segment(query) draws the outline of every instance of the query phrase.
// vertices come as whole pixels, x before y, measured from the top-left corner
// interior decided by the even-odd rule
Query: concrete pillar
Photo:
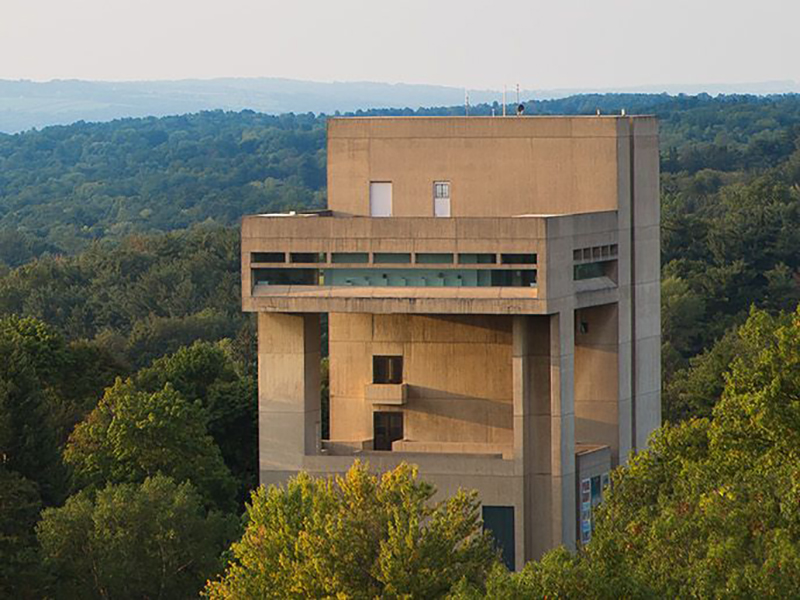
[[[635,403],[633,407],[633,444],[637,451],[645,448],[650,434],[661,425],[661,405],[660,401],[661,381],[660,258],[659,161],[657,128],[655,122],[632,120],[633,153],[631,162],[632,178],[632,289],[633,395]]]
[[[617,303],[575,310],[575,443],[606,445],[610,447],[613,465],[618,464],[620,443],[619,420],[619,397],[618,308]]]
[[[513,337],[512,360],[513,364],[514,458],[517,463],[518,473],[523,477],[523,490],[522,509],[516,519],[517,559],[519,569],[528,561],[538,558],[551,547],[551,473],[550,340],[549,316],[515,316],[513,320]]]
[[[550,316],[550,368],[552,489],[552,516],[553,546],[561,544],[571,549],[575,549],[577,520],[576,512],[575,467],[574,361],[574,311],[570,309]]]
[[[513,324],[514,432],[514,456],[524,480],[523,519],[524,552],[516,554],[522,562],[539,558],[547,551],[560,544],[573,548],[576,534],[573,375],[574,347],[573,310],[553,315],[515,317]]]
[[[302,468],[304,455],[315,454],[319,452],[321,432],[320,389],[320,314],[289,314],[260,312],[258,316],[259,426],[259,458],[261,483],[268,484],[280,481]]]

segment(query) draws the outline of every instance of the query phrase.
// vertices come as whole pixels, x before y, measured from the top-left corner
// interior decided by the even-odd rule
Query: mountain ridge
[[[425,84],[368,82],[319,82],[280,78],[230,78],[135,81],[93,81],[74,79],[60,79],[43,82],[27,80],[0,80],[0,132],[12,133],[54,125],[65,125],[79,121],[108,121],[121,118],[177,115],[217,109],[237,111],[248,109],[269,114],[298,113],[333,113],[382,108],[411,108],[462,105],[465,100],[465,89]],[[632,86],[610,89],[585,88],[577,89],[523,90],[519,93],[523,99],[545,100],[589,93],[705,93],[714,94],[747,93],[761,95],[800,92],[799,83],[787,80],[733,84],[679,84]],[[468,90],[471,104],[502,102],[502,90]],[[509,104],[516,101],[516,91],[509,89],[506,97]]]

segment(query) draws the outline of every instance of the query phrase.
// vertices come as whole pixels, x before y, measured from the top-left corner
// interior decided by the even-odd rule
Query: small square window
[[[403,356],[373,356],[373,383],[378,384],[399,384],[403,382]]]
[[[438,181],[434,183],[434,197],[437,199],[441,199],[450,198],[450,181]]]

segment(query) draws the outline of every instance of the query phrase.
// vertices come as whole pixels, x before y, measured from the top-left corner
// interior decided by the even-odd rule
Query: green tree
[[[550,555],[538,566],[530,566],[511,583],[534,585],[552,595],[606,598],[707,598],[796,597],[800,578],[800,378],[800,309],[789,318],[776,320],[763,311],[753,311],[739,333],[746,347],[759,350],[739,352],[730,365],[722,398],[714,407],[711,419],[691,419],[676,425],[665,425],[651,440],[649,446],[613,474],[611,492],[600,507],[592,541],[574,560],[561,564]],[[546,586],[547,562],[561,577],[561,588]]]
[[[42,379],[49,378],[63,359],[63,340],[55,339],[43,325],[33,319],[22,319],[12,316],[0,319],[0,424],[0,456],[3,466],[38,484],[44,502],[50,504],[59,502],[63,498],[65,483],[65,474],[60,460],[56,437],[51,424],[46,390]]]
[[[364,465],[357,463],[345,475],[330,479],[316,479],[304,473],[290,480],[285,487],[258,488],[247,510],[248,521],[243,538],[232,546],[233,557],[223,577],[207,586],[206,593],[210,598],[287,598],[330,597],[365,598],[386,597],[443,598],[461,578],[480,583],[497,559],[488,536],[482,532],[476,495],[460,492],[446,501],[430,503],[435,491],[431,485],[418,480],[416,468],[403,464],[379,477],[370,474]]]
[[[207,431],[205,410],[197,403],[187,401],[168,384],[162,389],[153,393],[137,391],[131,381],[118,380],[106,392],[99,404],[85,420],[77,426],[70,437],[64,452],[64,461],[73,468],[76,484],[97,489],[107,483],[139,482],[160,472],[180,482],[191,481],[206,499],[222,509],[233,509],[236,485],[222,459],[219,449]]]
[[[55,582],[50,594],[57,598],[75,598],[166,599],[195,597],[207,579],[216,575],[222,569],[221,552],[234,536],[237,526],[235,518],[216,512],[207,513],[201,497],[189,483],[176,484],[168,477],[157,475],[139,484],[110,484],[93,495],[86,490],[70,498],[63,507],[46,509],[37,528],[45,565],[53,574]]]
[[[215,343],[198,341],[190,346],[181,348],[173,354],[158,359],[149,367],[138,372],[134,378],[135,387],[150,392],[161,390],[168,384],[190,402],[200,402],[208,417],[208,431],[220,449],[225,463],[240,483],[242,497],[257,485],[257,446],[258,440],[257,385],[255,378],[242,371],[243,367],[233,360],[231,344],[227,342]]]
[[[715,406],[722,396],[726,383],[726,377],[735,359],[758,354],[769,342],[777,328],[791,323],[792,314],[773,315],[764,311],[752,310],[748,321],[741,326],[730,330],[709,349],[690,359],[688,368],[680,370],[666,380],[662,397],[663,412],[666,420],[676,422],[693,417],[710,417]]]
[[[0,464],[0,598],[31,598],[40,597],[42,573],[39,568],[39,561],[34,527],[38,520],[42,506],[37,485]]]

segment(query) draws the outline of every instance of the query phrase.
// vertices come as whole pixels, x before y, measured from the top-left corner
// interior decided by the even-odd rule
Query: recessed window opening
[[[537,270],[491,270],[491,285],[494,287],[532,287],[536,286],[537,278]]]
[[[251,255],[251,262],[256,263],[284,263],[286,260],[286,256],[284,252],[253,252]]]
[[[320,277],[320,272],[316,269],[299,269],[285,268],[263,269],[252,269],[252,278],[255,285],[319,285]]]
[[[416,264],[452,264],[454,259],[453,254],[449,253],[416,253]]]
[[[587,248],[575,249],[573,251],[573,260],[577,262],[582,261],[599,261],[603,259],[612,258],[616,257],[618,253],[618,244],[610,244],[608,245],[596,246]]]
[[[295,263],[322,263],[326,262],[326,253],[322,252],[305,252],[301,253],[290,253],[290,262]]]
[[[459,264],[496,264],[497,260],[496,254],[490,253],[458,253],[458,260]]]
[[[403,356],[373,356],[373,383],[378,384],[399,384],[403,382]]]
[[[573,279],[576,281],[602,277],[608,277],[615,280],[616,260],[608,260],[574,265]]]
[[[514,506],[488,506],[484,505],[482,509],[483,527],[485,531],[491,532],[495,548],[500,551],[501,557],[507,569],[511,571],[515,570],[515,543],[514,520]]]
[[[383,263],[406,264],[411,263],[411,253],[373,253],[373,262],[378,263]]]
[[[331,258],[331,263],[369,263],[369,254],[365,252],[363,253],[355,253],[333,252]]]
[[[393,442],[403,439],[403,412],[375,412],[373,415],[373,446],[374,450],[383,451],[391,451]]]
[[[537,264],[537,254],[501,254],[501,264]]]

